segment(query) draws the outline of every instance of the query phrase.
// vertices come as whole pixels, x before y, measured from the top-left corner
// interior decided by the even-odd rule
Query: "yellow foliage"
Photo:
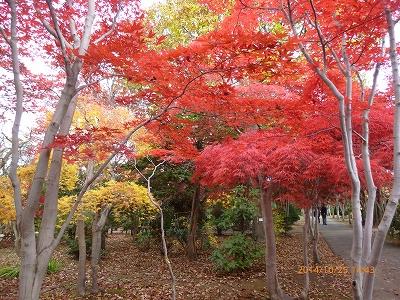
[[[12,193],[10,193],[10,191],[12,192],[11,184],[10,183],[9,178],[5,176],[1,176],[0,179],[0,184],[2,188],[0,190],[0,224],[6,224],[13,220],[15,220],[15,210]]]
[[[189,42],[210,31],[215,27],[219,19],[219,16],[215,14],[205,6],[200,4],[195,0],[169,0],[164,3],[159,3],[149,10],[148,15],[148,19],[152,26],[157,38],[161,36],[165,36],[167,37],[162,43],[161,48],[175,48],[180,45],[187,45]]]
[[[220,203],[223,208],[227,208],[229,207],[232,200],[232,195],[228,193],[222,193],[212,197],[208,197],[206,201],[206,207],[212,206],[213,205],[217,203]]]
[[[79,170],[78,166],[74,164],[63,164],[60,181],[60,190],[67,191],[72,191],[76,186],[78,180],[78,176]]]
[[[148,198],[146,188],[132,182],[117,182],[112,180],[107,182],[105,186],[90,190],[85,194],[76,214],[73,222],[75,222],[76,218],[83,215],[86,216],[98,211],[102,206],[107,204],[112,206],[115,218],[118,218],[121,213],[128,212],[133,212],[141,210],[144,210],[150,213],[157,211]],[[60,221],[65,219],[77,197],[73,196],[67,196],[61,198],[59,201],[59,215]]]
[[[0,223],[4,224],[9,222],[15,220],[15,211],[12,186],[9,178],[5,176],[0,176],[0,184],[1,188],[0,193]],[[77,183],[78,179],[78,173],[79,171],[78,166],[69,164],[63,164],[61,173],[60,186],[60,191],[72,191],[75,187]],[[33,178],[36,166],[35,164],[30,164],[30,165],[19,167],[17,171],[17,174],[20,180],[21,187],[21,191],[23,203],[25,202],[28,196],[29,189]]]
[[[111,109],[105,106],[87,101],[81,101],[78,105],[78,107],[74,115],[72,127],[75,128],[87,128],[88,126],[97,127],[105,127],[119,129],[123,128],[123,124],[127,121],[133,119],[132,115],[127,108],[123,107],[114,107]]]

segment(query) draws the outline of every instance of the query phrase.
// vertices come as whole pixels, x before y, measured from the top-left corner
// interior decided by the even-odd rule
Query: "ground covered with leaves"
[[[158,249],[148,249],[141,251],[133,244],[131,236],[123,234],[112,234],[107,240],[107,251],[102,261],[99,281],[101,293],[84,297],[84,299],[169,299],[170,293],[170,287],[169,274]],[[265,284],[264,260],[262,259],[248,271],[228,275],[217,273],[209,259],[210,252],[203,251],[197,261],[190,261],[177,249],[170,254],[177,280],[177,289],[178,299],[267,299]],[[301,236],[297,234],[279,237],[277,241],[278,261],[278,267],[282,288],[292,296],[297,297],[301,292],[304,275],[298,274],[302,265]],[[77,268],[77,261],[67,254],[67,248],[62,244],[53,256],[62,263],[61,271],[47,276],[43,288],[42,299],[82,299],[76,296],[75,287]],[[349,274],[317,272],[312,272],[310,276],[310,299],[350,299],[350,288],[351,279]],[[332,253],[325,241],[321,240],[319,247],[321,254],[321,270],[325,266],[338,266],[343,265],[343,261]],[[17,279],[10,279],[0,278],[0,299],[15,299],[17,292]],[[18,260],[13,251],[12,244],[1,244],[0,253],[0,267],[16,264]]]

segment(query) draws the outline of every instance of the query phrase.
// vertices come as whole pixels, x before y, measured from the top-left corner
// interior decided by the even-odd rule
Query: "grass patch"
[[[17,278],[19,275],[19,266],[9,266],[1,268],[0,269],[0,278]]]

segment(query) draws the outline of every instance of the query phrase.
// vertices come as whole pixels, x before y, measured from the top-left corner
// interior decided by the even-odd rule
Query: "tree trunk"
[[[274,227],[273,221],[272,202],[272,192],[271,188],[266,190],[261,189],[261,199],[260,199],[264,225],[265,241],[266,251],[265,255],[266,271],[266,275],[267,285],[270,296],[272,300],[279,300],[284,298],[284,294],[279,284],[277,270],[277,266],[276,247]]]
[[[383,217],[378,227],[368,262],[368,266],[372,268],[376,268],[382,253],[382,251],[386,236],[393,218],[395,214],[400,196],[400,85],[397,54],[394,28],[395,24],[390,10],[387,6],[385,9],[385,14],[388,27],[390,46],[390,55],[392,70],[392,82],[395,93],[395,111],[393,129],[394,146],[393,167],[394,178],[390,198],[386,206]],[[375,276],[375,272],[365,273],[363,296],[365,300],[369,300],[372,299],[373,289]]]
[[[191,211],[190,221],[190,225],[187,240],[187,254],[189,258],[193,260],[197,258],[197,252],[196,245],[198,226],[200,212],[201,206],[201,202],[204,197],[204,188],[197,184],[193,197]]]
[[[344,223],[345,219],[345,205],[346,204],[342,203],[340,205],[342,212],[342,220]]]
[[[310,282],[308,268],[308,234],[310,222],[310,209],[306,208],[304,213],[305,221],[303,228],[303,260],[304,266],[306,271],[304,275],[304,284],[302,293],[300,298],[304,300],[307,300],[309,297],[309,284]]]
[[[16,223],[17,222],[13,221],[12,220],[11,225],[14,235],[14,245],[16,254],[20,257],[21,257],[21,236]]]
[[[100,257],[101,247],[101,236],[102,230],[106,222],[107,217],[109,213],[111,206],[107,205],[103,207],[100,213],[96,212],[92,225],[92,247],[91,258],[92,280],[92,287],[91,289],[93,293],[98,293],[99,289],[98,284],[98,265]]]
[[[313,262],[315,264],[319,264],[320,262],[320,258],[318,248],[319,235],[319,231],[318,212],[319,214],[318,208],[314,208],[314,213],[316,217],[314,219],[314,226],[312,242],[312,246]]]
[[[352,212],[350,209],[348,216],[348,220],[349,224],[352,224]]]
[[[76,227],[77,233],[76,232],[78,242],[79,250],[78,276],[77,281],[77,291],[80,296],[84,296],[85,292],[86,270],[86,251],[85,230],[85,226],[84,219],[80,217],[77,221],[77,223]]]
[[[368,107],[363,111],[362,128],[363,139],[362,148],[362,158],[364,170],[364,175],[366,182],[368,193],[368,199],[366,205],[366,214],[365,219],[363,240],[362,263],[365,266],[371,251],[372,239],[372,231],[374,220],[374,210],[376,199],[377,188],[375,185],[372,172],[370,159],[369,142],[370,138],[369,121],[369,114],[373,103],[376,90],[378,76],[380,71],[381,63],[377,63],[375,67],[373,78],[373,82],[370,94],[368,98]]]
[[[36,240],[34,221],[35,211],[38,203],[27,204],[21,219],[20,231],[21,233],[22,256],[28,255],[22,258],[21,265],[20,280],[19,299],[39,299],[42,284],[47,271],[48,263],[55,248],[54,238],[55,226],[57,214],[57,203],[59,184],[59,180],[61,171],[62,149],[55,149],[53,155],[49,170],[44,208],[38,239]],[[71,123],[76,104],[76,97],[70,104],[62,120],[60,128],[61,133],[67,134]],[[62,96],[66,99],[72,96],[70,86],[64,88]],[[31,188],[30,192],[34,200],[36,191]]]
[[[337,198],[336,201],[335,207],[336,213],[336,217],[339,221],[340,214],[339,213],[339,202]]]

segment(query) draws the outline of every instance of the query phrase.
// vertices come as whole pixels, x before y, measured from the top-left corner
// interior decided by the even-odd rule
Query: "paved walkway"
[[[375,300],[391,300],[400,299],[400,246],[386,242],[384,246],[383,252],[380,263],[376,269],[376,274],[373,298]],[[350,256],[352,241],[352,226],[346,222],[339,221],[328,217],[327,226],[320,225],[320,232],[335,254],[342,257],[346,263],[350,264]]]

